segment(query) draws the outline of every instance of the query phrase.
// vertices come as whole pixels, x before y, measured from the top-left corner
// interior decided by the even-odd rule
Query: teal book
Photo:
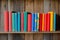
[[[15,14],[15,32],[17,32],[18,22],[18,16],[16,12]]]
[[[18,12],[17,15],[18,13],[18,30],[16,31],[20,32],[21,30],[21,15],[20,14],[22,13]]]
[[[27,13],[29,12],[24,12],[24,32],[28,31],[27,30]]]
[[[54,31],[56,31],[56,13],[54,13]]]
[[[16,31],[15,30],[15,12],[13,10],[12,15],[12,32]]]

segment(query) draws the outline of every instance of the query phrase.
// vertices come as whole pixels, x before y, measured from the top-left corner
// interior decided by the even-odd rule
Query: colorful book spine
[[[24,32],[28,31],[27,30],[27,13],[29,12],[24,12]]]
[[[39,13],[37,13],[37,31],[39,31]]]
[[[47,12],[50,13],[50,31],[53,31],[53,21],[54,17],[53,12]]]
[[[16,31],[15,30],[15,12],[12,12],[12,32]]]
[[[42,15],[42,31],[44,31],[44,12]]]
[[[9,32],[12,32],[12,12],[10,10],[9,15]]]
[[[36,33],[37,29],[37,18],[38,16],[36,12],[35,14],[35,28],[34,26],[35,30],[34,30]]]
[[[36,14],[32,13],[32,32],[36,31],[35,30],[35,15]]]
[[[31,30],[32,26],[32,14],[30,13],[28,13],[28,32],[31,32],[32,28]]]
[[[21,30],[21,22],[20,18],[21,20],[20,12],[16,13],[18,14],[18,28],[17,29],[19,33]]]
[[[15,32],[19,31],[18,30],[18,15],[19,14],[15,13]]]
[[[47,30],[49,33],[50,29],[50,14],[48,12],[46,15],[46,22]]]
[[[24,13],[22,11],[21,16],[21,32],[25,31],[24,30]]]
[[[39,25],[39,13],[35,13],[35,31],[38,31]]]
[[[39,16],[39,31],[42,31],[42,15],[44,14],[40,13]]]
[[[9,31],[9,13],[10,12],[6,11],[4,13],[4,31],[7,32]]]
[[[47,17],[46,19],[47,14],[44,14],[44,30],[46,33],[47,29],[46,21]]]
[[[54,31],[56,31],[56,13],[54,11]]]

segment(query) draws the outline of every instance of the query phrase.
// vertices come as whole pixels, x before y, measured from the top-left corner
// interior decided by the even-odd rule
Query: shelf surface
[[[60,31],[56,31],[54,32],[0,32],[0,34],[13,34],[17,33],[24,34],[36,33],[60,33]]]

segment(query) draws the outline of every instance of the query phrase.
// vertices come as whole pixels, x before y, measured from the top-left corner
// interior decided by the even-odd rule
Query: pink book
[[[10,10],[9,15],[9,32],[12,32],[12,12]]]
[[[25,31],[24,30],[24,13],[22,11],[21,16],[21,32]]]

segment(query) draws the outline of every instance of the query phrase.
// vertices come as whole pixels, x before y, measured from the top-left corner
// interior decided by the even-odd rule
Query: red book
[[[9,31],[9,13],[10,12],[6,11],[4,13],[4,31],[7,32]]]
[[[25,31],[24,30],[24,13],[21,13],[21,32]]]
[[[46,16],[46,21],[47,31],[50,31],[50,16],[49,12]]]
[[[42,31],[42,18],[43,14],[41,14],[43,13],[39,14],[39,31]]]
[[[9,32],[12,32],[12,12],[9,12]]]
[[[47,29],[46,23],[47,17],[46,19],[47,15],[48,14],[44,14],[44,30],[46,33]]]
[[[31,30],[32,26],[32,14],[30,13],[28,13],[28,32],[31,32],[32,28]]]

